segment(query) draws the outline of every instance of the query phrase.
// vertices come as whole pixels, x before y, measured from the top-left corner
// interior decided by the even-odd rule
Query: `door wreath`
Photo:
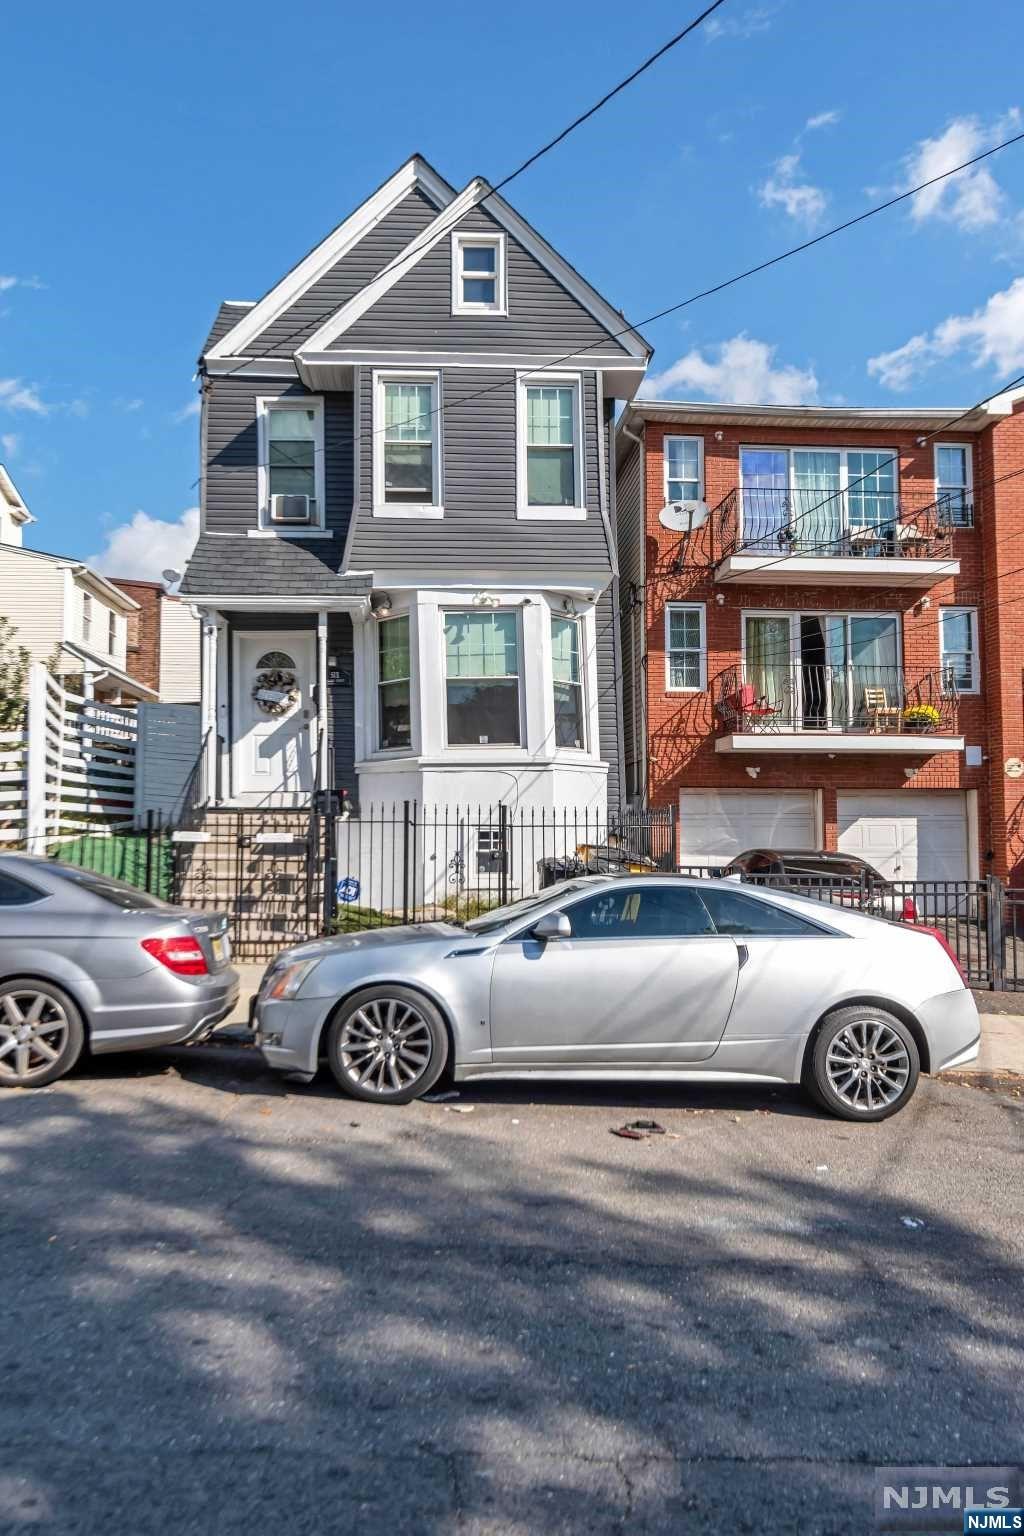
[[[251,696],[258,709],[269,716],[281,716],[292,710],[299,701],[299,686],[292,659],[283,652],[272,652],[263,656],[258,663]]]

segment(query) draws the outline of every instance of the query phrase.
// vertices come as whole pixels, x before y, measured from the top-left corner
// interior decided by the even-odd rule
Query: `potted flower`
[[[927,733],[933,731],[940,722],[940,712],[934,705],[923,703],[906,708],[903,712],[903,721],[905,729],[912,732],[921,733]]]

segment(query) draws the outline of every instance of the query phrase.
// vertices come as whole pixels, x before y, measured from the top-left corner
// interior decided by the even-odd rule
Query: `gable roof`
[[[350,250],[401,201],[412,191],[418,189],[439,209],[444,209],[455,196],[454,189],[420,155],[416,153],[301,260],[266,294],[204,350],[203,356],[218,358],[237,356]]]
[[[9,514],[15,522],[23,525],[37,521],[29,511],[25,503],[5,466],[0,463],[0,494],[7,505]]]
[[[127,593],[83,562],[73,558],[17,545],[4,545],[0,549],[3,555],[45,561],[70,570],[74,576],[94,589],[97,594],[124,612],[128,612],[139,609],[140,605]]]
[[[256,301],[222,301],[202,348],[200,356],[205,356],[215,344],[228,334],[243,317],[245,312],[255,307]]]
[[[486,211],[586,309],[625,353],[647,362],[653,350],[646,341],[566,260],[481,177],[474,178],[405,249],[353,298],[344,304],[297,349],[299,359],[334,350],[339,337],[410,272],[439,241],[445,238],[472,209],[486,202]]]

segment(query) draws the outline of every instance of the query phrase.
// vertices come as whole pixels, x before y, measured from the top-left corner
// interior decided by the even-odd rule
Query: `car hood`
[[[363,930],[347,934],[317,939],[291,948],[278,957],[274,964],[357,951],[386,950],[404,946],[449,940],[467,940],[472,937],[464,929],[446,922],[433,922]]]

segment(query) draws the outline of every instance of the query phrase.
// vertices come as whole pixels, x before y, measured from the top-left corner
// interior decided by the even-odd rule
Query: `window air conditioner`
[[[307,494],[276,494],[270,498],[270,522],[277,524],[308,524],[311,520],[312,513],[315,503]]]

